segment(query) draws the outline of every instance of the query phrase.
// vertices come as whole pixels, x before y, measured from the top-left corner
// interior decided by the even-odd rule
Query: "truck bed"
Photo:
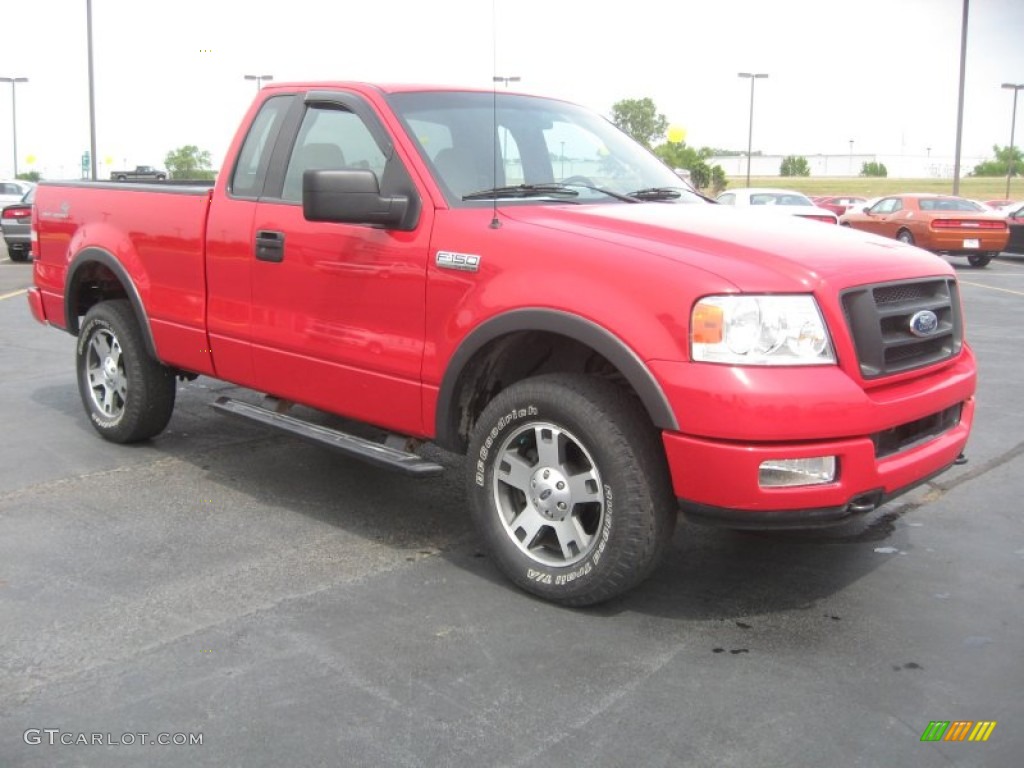
[[[138,296],[132,298],[146,308],[152,337],[163,362],[200,373],[211,370],[205,326],[206,296],[204,253],[206,223],[212,184],[84,182],[42,182],[36,195],[36,213],[45,232],[38,246],[36,276],[47,321],[61,328],[77,330],[77,310],[65,306],[65,297],[74,293],[67,284],[73,253],[78,259],[98,249],[110,255],[110,268],[130,271]],[[74,279],[102,279],[99,275],[85,274]]]

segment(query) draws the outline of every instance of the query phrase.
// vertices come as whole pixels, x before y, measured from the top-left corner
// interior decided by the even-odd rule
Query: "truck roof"
[[[429,84],[419,83],[373,83],[362,81],[293,81],[291,82],[277,82],[265,85],[262,90],[269,91],[279,91],[321,89],[373,90],[384,93],[464,91],[469,92],[491,93],[493,89],[489,88],[460,85]],[[500,88],[501,93],[521,94],[522,92]]]

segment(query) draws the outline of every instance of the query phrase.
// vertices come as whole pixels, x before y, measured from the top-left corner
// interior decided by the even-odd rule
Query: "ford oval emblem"
[[[910,318],[909,325],[909,329],[912,334],[918,337],[926,337],[935,333],[938,329],[939,323],[937,315],[932,310],[922,310],[917,312]]]

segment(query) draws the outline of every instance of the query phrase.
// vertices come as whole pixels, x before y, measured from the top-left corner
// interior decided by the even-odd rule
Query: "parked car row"
[[[1001,252],[1024,253],[1024,203],[996,200],[981,202],[948,195],[925,193],[907,193],[867,199],[851,195],[822,196],[811,198],[792,190],[773,188],[743,188],[724,192],[718,196],[717,202],[755,211],[799,216],[829,222],[891,238],[941,254],[966,257],[971,266],[984,267]]]

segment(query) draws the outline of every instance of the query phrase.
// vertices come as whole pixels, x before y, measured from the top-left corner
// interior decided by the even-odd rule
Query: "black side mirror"
[[[306,170],[303,175],[303,213],[307,220],[373,225],[397,229],[410,230],[415,227],[415,222],[406,222],[410,199],[404,195],[381,196],[377,175],[373,171],[360,169],[339,170]]]

